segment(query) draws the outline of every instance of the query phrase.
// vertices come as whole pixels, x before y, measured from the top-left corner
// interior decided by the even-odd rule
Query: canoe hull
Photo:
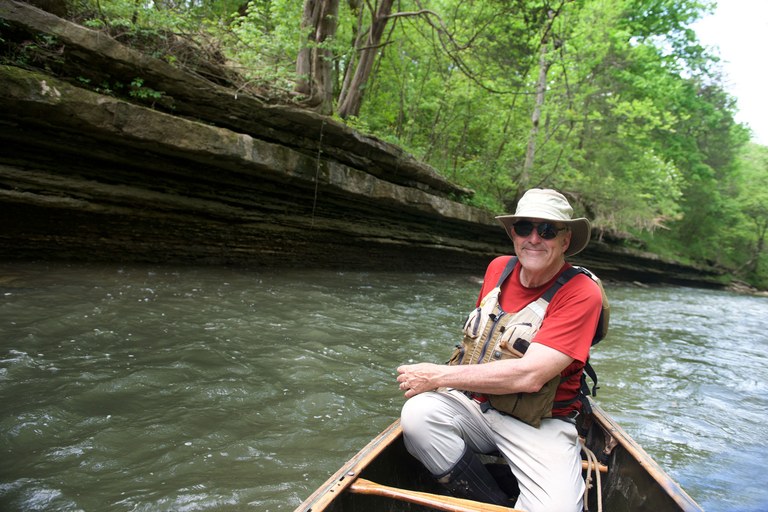
[[[595,405],[586,440],[587,446],[597,455],[606,453],[608,472],[601,475],[601,495],[597,495],[597,486],[593,486],[589,496],[589,510],[598,510],[598,497],[602,500],[602,510],[613,512],[633,511],[666,512],[701,512],[701,508],[659,467],[657,463],[600,408]],[[420,511],[432,509],[388,498],[349,492],[349,486],[358,477],[388,486],[438,494],[442,494],[427,471],[405,450],[399,422],[395,421],[342,467],[297,508],[295,512],[349,512],[357,511],[376,512]]]

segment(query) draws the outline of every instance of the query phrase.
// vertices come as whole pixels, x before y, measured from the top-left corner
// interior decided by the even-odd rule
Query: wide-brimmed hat
[[[533,189],[527,190],[518,203],[514,215],[505,215],[495,217],[504,227],[508,235],[512,238],[511,228],[514,223],[521,218],[530,219],[539,219],[566,224],[572,233],[570,244],[565,252],[566,256],[574,255],[582,251],[587,245],[590,239],[590,222],[585,218],[572,219],[573,209],[565,197],[560,193],[551,189]]]

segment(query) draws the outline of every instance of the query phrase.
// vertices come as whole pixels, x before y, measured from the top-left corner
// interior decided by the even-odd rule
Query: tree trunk
[[[379,48],[384,31],[387,24],[394,0],[382,0],[377,10],[372,13],[371,29],[367,31],[367,37],[364,42],[362,34],[355,49],[359,54],[357,65],[348,86],[341,93],[339,99],[338,113],[341,118],[358,115],[364,95],[364,89],[369,79]]]
[[[324,41],[333,38],[336,32],[339,0],[305,0],[301,24],[302,31],[308,36],[299,52],[296,65],[297,79],[295,90],[307,97],[305,105],[323,114],[330,115],[333,111],[333,59],[332,52],[323,46]]]
[[[356,66],[358,58],[357,49],[361,43],[363,30],[363,21],[365,9],[361,4],[363,0],[349,0],[349,6],[351,10],[355,15],[356,20],[356,24],[353,30],[350,56],[346,60],[342,82],[340,90],[339,98],[346,96],[346,92],[349,88]]]
[[[763,253],[765,244],[766,233],[768,230],[768,222],[762,221],[764,222],[757,222],[757,230],[758,234],[757,239],[755,246],[755,251],[751,271],[755,274],[759,274],[759,265],[762,253]]]
[[[525,160],[520,178],[519,190],[527,189],[535,158],[536,146],[542,107],[544,103],[547,84],[547,75],[551,63],[548,57],[549,36],[545,36],[542,40],[540,49],[539,66],[539,73],[536,85],[536,93],[535,102],[531,118],[532,125],[530,130]],[[549,20],[545,33],[548,34],[551,30],[554,12],[550,11],[548,16]]]

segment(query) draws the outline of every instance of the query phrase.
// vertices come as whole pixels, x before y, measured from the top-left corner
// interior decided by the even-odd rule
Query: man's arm
[[[399,386],[404,392],[406,398],[441,387],[447,387],[480,393],[497,394],[505,394],[521,392],[535,392],[555,376],[560,374],[574,359],[552,348],[533,342],[521,359],[510,359],[482,364],[449,366],[429,363],[421,363],[401,366],[397,368]]]

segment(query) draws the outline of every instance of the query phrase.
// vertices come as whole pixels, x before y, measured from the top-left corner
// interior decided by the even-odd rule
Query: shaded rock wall
[[[490,214],[456,201],[472,193],[447,181],[432,169],[391,144],[366,136],[330,119],[292,107],[270,105],[131,50],[103,34],[75,25],[23,3],[0,0],[0,17],[4,20],[2,40],[18,44],[42,34],[55,38],[58,57],[35,68],[0,65],[0,258],[187,263],[239,264],[263,267],[305,267],[480,273],[493,256],[510,251],[511,243]],[[577,260],[607,278],[716,286],[716,274],[593,243]],[[83,83],[129,83],[139,76],[149,89],[162,92],[162,99],[151,107],[84,88]]]

